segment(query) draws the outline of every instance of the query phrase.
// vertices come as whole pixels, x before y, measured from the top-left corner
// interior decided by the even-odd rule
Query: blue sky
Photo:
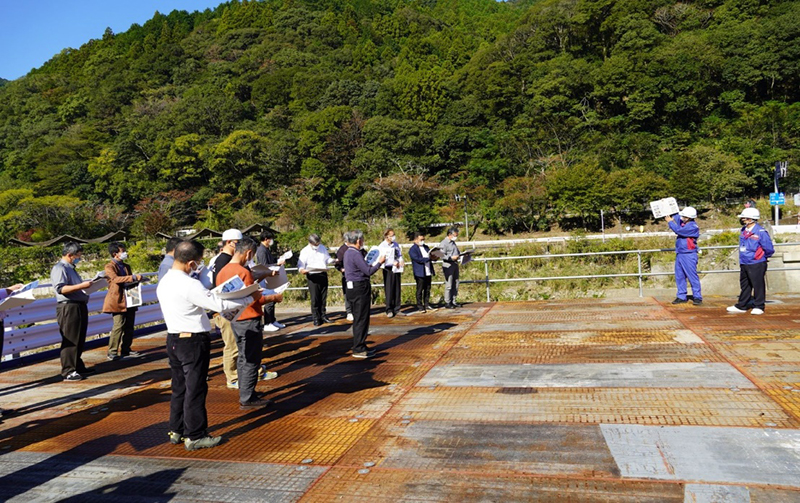
[[[0,0],[0,78],[13,80],[25,75],[33,68],[37,68],[65,48],[78,48],[89,40],[102,37],[107,26],[117,33],[125,31],[134,23],[143,24],[157,11],[167,14],[173,10],[186,10],[190,12],[217,6],[225,0]]]

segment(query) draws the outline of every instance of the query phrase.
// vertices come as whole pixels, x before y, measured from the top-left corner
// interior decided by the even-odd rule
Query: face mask
[[[205,266],[204,262],[202,261],[198,262],[200,263],[196,263],[196,265],[192,270],[193,273],[199,273],[204,270]]]
[[[317,251],[319,248],[318,244],[317,246],[312,245],[312,250]]]
[[[451,241],[455,242],[457,240],[457,236],[452,236],[451,239]]]
[[[389,238],[391,242],[395,242],[396,240],[396,236],[392,236]]]
[[[74,266],[78,266],[76,265],[83,259],[80,257],[75,257],[72,262],[73,267]]]
[[[422,240],[420,242],[419,240],[419,245],[420,247],[424,246],[425,242],[426,241]]]
[[[127,252],[123,252],[119,254],[119,259],[124,261],[125,260],[129,257],[128,256]]]

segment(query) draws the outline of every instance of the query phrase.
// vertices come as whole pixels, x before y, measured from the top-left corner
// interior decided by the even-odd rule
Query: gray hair
[[[83,251],[82,245],[78,243],[73,241],[65,242],[62,249],[62,256],[65,256],[69,254],[75,255],[76,254]]]
[[[316,246],[320,244],[321,242],[320,236],[317,234],[310,234],[308,238],[308,241],[311,245]]]
[[[349,231],[345,233],[345,241],[349,244],[355,244],[361,239],[363,239],[363,232],[360,230],[352,230],[354,231]]]

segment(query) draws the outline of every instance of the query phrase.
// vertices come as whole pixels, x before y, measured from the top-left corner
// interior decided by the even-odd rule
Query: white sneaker
[[[750,314],[753,315],[761,315],[765,312],[762,309],[758,308],[753,308]]]
[[[279,322],[277,321],[275,321],[271,324],[273,325],[280,329],[286,328],[286,325]]]
[[[734,304],[734,306],[730,306],[726,308],[727,312],[732,313],[745,313],[748,311],[737,308]]]
[[[354,321],[354,318],[352,313],[348,313],[346,316],[347,321]]]
[[[268,324],[263,327],[263,332],[274,332],[279,330],[281,329],[272,324]]]

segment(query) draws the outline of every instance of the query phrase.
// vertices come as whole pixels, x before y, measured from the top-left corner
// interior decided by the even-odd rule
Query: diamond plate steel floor
[[[221,340],[214,340],[207,406],[211,432],[225,438],[218,448],[189,452],[166,441],[170,386],[162,333],[136,339],[133,347],[144,356],[108,363],[103,348],[87,352],[84,359],[99,372],[79,384],[60,382],[57,359],[0,373],[0,407],[17,409],[0,423],[0,501],[89,501],[450,502],[518,501],[635,502],[800,502],[800,298],[786,297],[768,305],[765,316],[726,314],[727,299],[705,299],[704,306],[672,305],[665,299],[594,299],[466,305],[458,309],[387,318],[375,308],[369,340],[378,357],[356,361],[349,356],[350,326],[339,313],[333,313],[334,323],[313,328],[306,312],[282,313],[288,328],[265,338],[263,360],[280,377],[257,385],[275,404],[264,410],[239,411],[237,391],[226,388],[221,366]]]

